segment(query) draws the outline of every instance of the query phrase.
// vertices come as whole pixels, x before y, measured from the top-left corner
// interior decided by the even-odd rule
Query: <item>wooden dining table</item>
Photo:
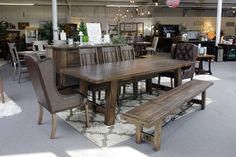
[[[182,84],[181,73],[181,68],[184,67],[189,66],[193,63],[190,61],[185,61],[169,59],[159,59],[157,57],[138,59],[118,62],[109,63],[93,65],[84,66],[78,67],[74,67],[62,69],[61,74],[68,75],[80,79],[80,92],[87,95],[88,89],[88,84],[102,84],[107,83],[107,90],[106,103],[103,108],[102,112],[105,116],[105,124],[110,125],[114,124],[115,120],[115,113],[117,102],[117,97],[118,87],[119,81],[133,79],[141,77],[148,76],[146,81],[149,82],[150,80],[150,74],[154,77],[159,73],[163,72],[172,71],[176,73],[175,82],[175,86]]]
[[[18,54],[23,56],[27,54],[37,54],[38,56],[42,58],[42,57],[46,57],[46,51],[18,51]]]

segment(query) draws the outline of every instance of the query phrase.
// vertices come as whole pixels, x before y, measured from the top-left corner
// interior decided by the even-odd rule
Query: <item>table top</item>
[[[40,56],[46,56],[46,51],[18,51],[18,54],[22,55],[31,54],[38,54]]]
[[[144,42],[138,42],[132,43],[135,45],[147,45],[152,43],[150,42],[142,41]]]
[[[69,75],[82,80],[85,80],[91,83],[98,84],[115,80],[120,80],[133,78],[162,72],[171,71],[182,67],[189,66],[193,63],[190,61],[185,61],[169,59],[158,59],[155,57],[151,58],[149,58],[130,60],[119,62],[101,64],[95,65],[91,65],[79,67],[66,68],[61,71],[64,74]]]
[[[198,54],[197,59],[209,59],[207,58],[212,59],[216,56],[207,54],[205,55],[199,55]]]

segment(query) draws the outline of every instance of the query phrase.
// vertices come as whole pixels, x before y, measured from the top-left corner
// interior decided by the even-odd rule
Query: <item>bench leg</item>
[[[142,136],[143,126],[139,124],[135,126],[137,127],[136,130],[136,143],[139,144],[142,142]]]
[[[154,150],[156,151],[160,149],[161,134],[161,122],[157,122],[155,125],[154,139],[153,142],[154,146]]]
[[[202,111],[203,110],[205,109],[206,101],[206,91],[203,91],[202,94],[201,107]]]

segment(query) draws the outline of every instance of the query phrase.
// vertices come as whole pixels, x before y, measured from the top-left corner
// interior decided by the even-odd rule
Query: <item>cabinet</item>
[[[121,35],[130,36],[135,36],[135,34],[144,34],[144,24],[143,22],[140,22],[136,23],[120,23],[120,33]]]

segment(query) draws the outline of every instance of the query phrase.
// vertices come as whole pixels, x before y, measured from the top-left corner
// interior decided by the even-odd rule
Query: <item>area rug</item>
[[[21,108],[12,100],[4,93],[5,103],[2,103],[2,101],[0,101],[0,118],[11,116],[18,114],[22,112]]]
[[[140,94],[136,100],[132,100],[132,97],[125,99],[119,101],[117,106],[116,113],[116,117],[115,124],[111,126],[104,125],[104,116],[98,113],[90,113],[91,121],[91,125],[89,128],[85,128],[85,113],[78,110],[73,110],[73,116],[69,116],[69,111],[62,112],[57,115],[62,118],[66,122],[74,128],[83,135],[100,147],[109,147],[129,139],[134,136],[136,127],[133,125],[127,123],[120,118],[121,114],[126,112],[156,97],[166,91],[157,91],[153,91],[153,95],[145,94]],[[186,105],[176,110],[176,112],[166,118],[164,124],[165,125],[174,120],[187,115],[191,113],[200,109],[200,105],[196,104],[189,106]],[[130,97],[132,92],[132,86],[128,86],[127,91],[125,97]],[[139,85],[139,89],[141,86],[139,93],[144,91],[145,87],[145,83],[140,81]],[[207,105],[214,101],[208,98],[206,100],[206,105]]]

